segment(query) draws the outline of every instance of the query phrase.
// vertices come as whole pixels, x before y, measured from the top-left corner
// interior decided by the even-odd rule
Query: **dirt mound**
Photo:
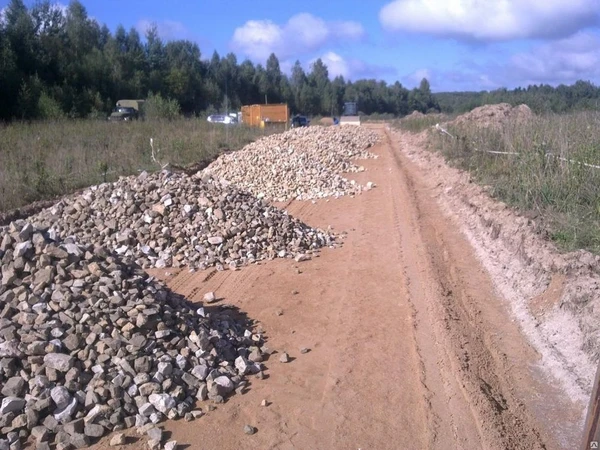
[[[319,120],[319,124],[325,126],[329,126],[333,125],[333,119],[330,117],[325,117]]]
[[[514,107],[507,103],[499,103],[501,104],[486,105],[473,109],[473,110],[458,117],[449,124],[460,126],[474,124],[479,127],[486,127],[499,128],[512,121],[518,121],[527,120],[534,116],[530,108],[524,104]]]

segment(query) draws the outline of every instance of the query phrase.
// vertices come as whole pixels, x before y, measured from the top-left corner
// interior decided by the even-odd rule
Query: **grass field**
[[[150,138],[153,138],[157,161],[182,166],[202,161],[211,161],[226,149],[236,150],[266,134],[283,131],[283,127],[262,129],[239,126],[226,127],[221,124],[213,124],[197,119],[172,121],[148,121],[115,123],[88,120],[74,121],[19,123],[0,125],[0,212],[20,207],[35,201],[49,199],[72,192],[78,189],[103,182],[116,180],[119,176],[135,174],[143,170],[159,170],[160,166],[151,157]]]
[[[591,167],[584,164],[600,166],[600,112],[583,112],[564,115],[537,116],[527,122],[513,122],[500,129],[482,129],[473,125],[457,127],[448,126],[448,130],[456,139],[432,130],[433,147],[441,152],[452,165],[469,171],[479,183],[489,186],[492,195],[522,211],[532,213],[543,221],[551,239],[563,250],[587,249],[599,254],[600,250],[600,168]],[[493,154],[486,151],[508,152],[517,154]]]

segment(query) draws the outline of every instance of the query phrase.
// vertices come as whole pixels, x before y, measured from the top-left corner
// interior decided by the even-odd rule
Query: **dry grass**
[[[112,123],[101,121],[73,121],[22,123],[0,125],[0,212],[20,207],[34,201],[47,199],[70,193],[78,189],[103,182],[116,180],[119,176],[135,174],[143,170],[156,170],[160,168],[151,158],[150,137],[154,140],[155,149],[160,149],[159,161],[183,166],[202,161],[211,161],[226,149],[238,149],[259,137],[283,130],[278,128],[261,129],[238,126],[227,127],[221,124],[211,124],[199,119],[172,121],[156,121]]]
[[[413,132],[421,132],[439,123],[451,120],[451,116],[444,114],[428,114],[426,115],[422,114],[420,115],[409,115],[395,121],[393,125],[403,130]]]
[[[585,112],[562,115],[551,115],[535,117],[528,121],[512,122],[499,129],[482,129],[472,125],[457,127],[448,126],[448,130],[457,139],[432,131],[435,147],[454,165],[470,172],[479,183],[489,186],[492,195],[530,215],[535,216],[549,232],[549,237],[564,250],[588,249],[596,253],[600,252],[600,169],[562,161],[558,157],[600,166],[600,112]],[[514,152],[518,155],[491,154],[483,151]]]

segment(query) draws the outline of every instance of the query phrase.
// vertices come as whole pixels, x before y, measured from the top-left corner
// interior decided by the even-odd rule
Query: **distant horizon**
[[[579,0],[571,2],[550,1],[543,5],[537,0],[509,0],[495,3],[464,0],[435,4],[429,0],[375,0],[368,2],[348,0],[342,10],[335,2],[304,1],[299,8],[293,3],[264,0],[259,6],[240,0],[229,0],[225,14],[219,2],[192,4],[178,0],[168,2],[132,0],[125,5],[115,0],[83,0],[90,17],[114,32],[120,23],[126,30],[134,27],[142,36],[150,24],[156,23],[162,40],[186,39],[199,44],[203,60],[216,51],[222,56],[233,51],[241,62],[245,59],[264,65],[269,53],[275,53],[280,61],[282,71],[287,74],[298,59],[306,71],[318,57],[326,64],[332,78],[342,74],[346,80],[377,79],[392,84],[397,80],[409,89],[416,87],[422,78],[428,78],[433,92],[478,92],[546,84],[552,86],[573,84],[578,80],[588,80],[596,85],[600,82],[600,12],[596,0]],[[0,11],[8,5],[9,0],[0,0]],[[64,8],[68,3],[58,1],[57,5]],[[28,6],[35,4],[34,0],[23,2]]]

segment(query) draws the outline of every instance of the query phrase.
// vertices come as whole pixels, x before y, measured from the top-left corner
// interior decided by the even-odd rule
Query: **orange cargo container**
[[[267,125],[270,123],[283,123],[287,124],[289,121],[289,109],[287,104],[259,104],[255,105],[242,106],[242,123],[252,126],[262,126]]]

